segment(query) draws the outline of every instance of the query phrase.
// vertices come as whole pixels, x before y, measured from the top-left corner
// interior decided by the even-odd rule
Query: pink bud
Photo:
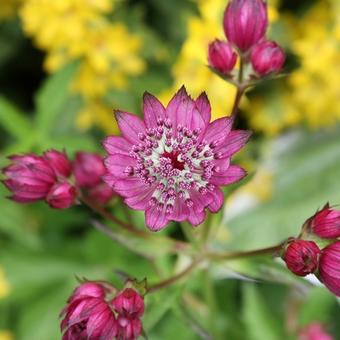
[[[224,15],[224,30],[229,42],[236,46],[241,52],[246,52],[255,44],[264,37],[268,24],[266,3],[262,0],[231,0],[226,9]]]
[[[20,156],[15,155],[8,158],[13,162],[10,165],[2,170],[5,176],[7,177],[3,182],[6,186],[13,194],[11,198],[16,201],[22,203],[37,201],[45,198],[50,189],[57,180],[55,173],[46,160],[39,156],[32,154],[28,154]]]
[[[319,277],[326,287],[337,296],[340,297],[340,241],[337,241],[322,249],[319,262]]]
[[[93,283],[85,283],[77,288],[68,300],[68,304],[60,314],[64,318],[61,323],[61,329],[63,333],[63,340],[92,339],[113,339],[117,336],[118,328],[117,320],[108,303],[106,302],[104,293],[105,289],[102,285]]]
[[[96,204],[104,205],[111,199],[114,194],[113,190],[105,183],[103,182],[98,184],[92,188],[88,190],[86,194],[88,198],[92,201],[98,203]]]
[[[299,333],[298,340],[333,340],[333,338],[324,328],[322,324],[315,322],[312,323],[307,325],[301,329]]]
[[[216,40],[209,44],[208,57],[209,65],[220,72],[226,74],[230,72],[234,67],[236,63],[237,59],[237,54],[233,50],[230,44],[219,40]]]
[[[302,276],[312,273],[317,269],[320,250],[316,244],[312,241],[299,240],[295,240],[288,244],[283,258],[286,264],[290,271],[297,275]]]
[[[100,155],[93,153],[81,152],[77,152],[74,163],[74,172],[76,180],[77,185],[81,187],[87,187],[87,188],[95,186],[101,182],[101,178],[106,172],[103,161],[102,157]]]
[[[313,233],[321,238],[330,239],[335,239],[340,237],[340,210],[331,209],[327,203],[324,208],[316,213],[309,221],[309,225]]]
[[[72,165],[67,156],[65,152],[61,152],[54,150],[49,150],[45,152],[43,156],[49,164],[54,170],[57,176],[68,177],[71,175],[72,169]]]
[[[130,288],[126,288],[119,294],[113,299],[112,303],[114,308],[121,316],[125,316],[131,318],[138,318],[142,316],[144,312],[144,300],[134,289]]]
[[[262,41],[257,44],[252,48],[251,53],[251,61],[253,68],[258,75],[264,76],[270,73],[275,72],[279,72],[284,64],[285,58],[285,54],[283,50],[279,45],[272,41],[266,40],[268,41]]]
[[[56,183],[50,190],[46,198],[46,202],[53,208],[60,209],[65,209],[70,207],[75,201],[77,195],[75,187],[68,183],[68,182],[65,182],[61,183]]]
[[[118,331],[117,338],[123,340],[134,340],[138,338],[142,331],[142,322],[138,319],[127,319],[129,318],[119,316],[117,321],[118,325]]]

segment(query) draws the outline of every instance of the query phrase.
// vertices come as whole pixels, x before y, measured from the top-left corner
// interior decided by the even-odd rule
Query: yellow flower
[[[0,340],[14,340],[13,334],[9,331],[5,330],[0,330]]]
[[[10,288],[9,282],[6,279],[4,275],[4,273],[1,267],[0,268],[0,299],[3,298],[7,297],[9,294],[11,289]]]

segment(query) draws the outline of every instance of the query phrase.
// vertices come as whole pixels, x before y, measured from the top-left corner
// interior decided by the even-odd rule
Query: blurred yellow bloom
[[[20,5],[23,0],[4,0],[0,1],[0,20],[3,20],[11,17],[15,15]]]
[[[9,331],[5,330],[0,330],[0,340],[14,340],[14,338],[13,334]]]
[[[0,299],[8,296],[10,292],[10,286],[4,275],[4,273],[1,267],[0,268]]]
[[[141,48],[142,44],[141,38],[130,33],[123,23],[116,22],[112,23],[104,16],[112,12],[115,1],[109,0],[60,0],[56,1],[44,0],[26,0],[20,12],[24,30],[28,35],[33,37],[37,45],[47,52],[45,67],[49,72],[55,72],[67,63],[73,60],[80,60],[79,70],[71,86],[74,92],[81,95],[84,99],[85,106],[81,111],[77,120],[78,127],[82,128],[89,127],[100,122],[99,126],[107,128],[108,124],[107,106],[100,107],[104,97],[110,89],[126,89],[128,84],[127,76],[135,76],[141,74],[145,68],[145,62],[137,55]]]
[[[187,38],[183,45],[178,58],[172,70],[174,81],[173,87],[160,95],[165,103],[171,98],[171,94],[183,84],[187,87],[189,93],[195,97],[205,90],[212,105],[212,119],[216,119],[223,116],[230,115],[236,91],[234,87],[218,77],[209,70],[207,66],[207,54],[208,44],[216,38],[224,39],[222,20],[225,7],[227,3],[225,0],[197,0],[200,16],[198,17],[189,17],[187,27]],[[271,5],[270,10],[270,15],[272,19],[278,18],[277,11]]]

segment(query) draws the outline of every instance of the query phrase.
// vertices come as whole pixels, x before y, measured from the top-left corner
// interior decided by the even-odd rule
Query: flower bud
[[[9,166],[3,169],[3,173],[7,177],[3,182],[6,186],[13,194],[10,199],[22,203],[37,201],[45,198],[51,188],[57,180],[55,173],[46,160],[34,154],[27,154],[20,156],[16,155],[8,158],[13,162]]]
[[[46,198],[46,202],[53,208],[60,209],[65,209],[70,207],[75,201],[77,195],[75,187],[68,183],[69,182],[64,182],[62,183],[58,183],[54,184],[48,193],[48,194]]]
[[[63,333],[63,340],[90,339],[113,339],[117,336],[118,326],[115,316],[105,298],[105,289],[102,285],[94,283],[84,283],[77,288],[69,299],[67,305],[61,313],[61,316],[64,317],[61,323],[61,329]]]
[[[231,0],[226,9],[224,15],[224,30],[228,41],[237,47],[242,52],[246,52],[264,36],[268,25],[267,10],[266,3],[262,0]]]
[[[74,172],[76,180],[77,185],[81,187],[93,187],[101,182],[101,178],[106,172],[103,161],[102,157],[100,155],[93,153],[81,152],[77,152],[74,163]]]
[[[142,330],[142,324],[139,318],[143,315],[144,311],[144,300],[134,289],[130,288],[126,288],[113,299],[112,304],[115,310],[118,314],[117,318],[118,324],[118,339],[132,340],[137,338],[141,334]]]
[[[324,284],[327,288],[337,296],[340,297],[340,241],[337,241],[322,249],[319,262],[319,269],[318,274],[319,278]]]
[[[65,152],[61,152],[54,150],[49,150],[44,153],[43,157],[49,164],[53,169],[55,172],[57,176],[68,177],[71,175],[72,169],[72,165],[67,156]]]
[[[266,40],[268,41],[262,41],[257,44],[252,48],[251,55],[251,62],[254,70],[258,75],[263,76],[267,75],[273,72],[279,72],[284,64],[285,58],[285,54],[283,50],[279,45],[272,41]]]
[[[96,204],[104,205],[111,199],[114,194],[113,190],[109,187],[106,183],[102,182],[87,191],[87,197],[92,201],[98,203]]]
[[[237,54],[233,51],[232,47],[229,43],[218,40],[216,40],[209,44],[208,53],[208,57],[209,65],[220,72],[226,74],[230,72],[234,67],[236,63],[237,59]]]
[[[324,328],[322,324],[315,322],[312,323],[307,325],[301,329],[299,333],[298,340],[333,340],[333,338]]]
[[[283,258],[287,266],[290,271],[299,276],[304,276],[308,274],[312,273],[317,269],[320,250],[317,245],[312,241],[298,240],[293,240],[287,247]]]
[[[324,208],[316,213],[309,221],[309,225],[311,232],[320,237],[320,238],[331,239],[335,239],[340,237],[340,210],[331,209],[327,203]]]
[[[138,318],[142,316],[144,312],[144,300],[134,289],[130,288],[126,288],[119,294],[113,299],[112,303],[115,310],[121,315],[126,316],[132,318]]]

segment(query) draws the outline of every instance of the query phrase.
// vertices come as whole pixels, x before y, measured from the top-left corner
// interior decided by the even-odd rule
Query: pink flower
[[[297,275],[302,276],[312,273],[317,269],[320,252],[320,250],[316,244],[312,241],[298,240],[293,240],[287,247],[283,258],[286,264],[290,271]]]
[[[340,238],[340,211],[330,208],[329,204],[327,204],[319,211],[308,221],[310,228],[313,233],[321,238],[330,239]]]
[[[268,25],[267,12],[267,7],[265,1],[261,0],[231,0],[226,9],[224,15],[224,30],[228,41],[237,47],[242,52],[246,52],[261,39],[264,37]]]
[[[99,339],[112,340],[117,335],[118,327],[117,321],[111,309],[109,304],[105,299],[106,292],[104,287],[102,285],[93,283],[84,283],[76,289],[68,301],[67,305],[62,312],[60,316],[64,317],[61,323],[61,329],[63,333],[63,340],[77,340],[84,339],[95,340]]]
[[[28,154],[24,155],[15,155],[8,158],[13,162],[9,166],[3,169],[3,173],[7,177],[3,182],[6,186],[13,194],[10,198],[17,202],[24,203],[36,201],[44,199],[57,180],[56,173],[50,165],[48,161],[42,157],[32,154]]]
[[[66,178],[70,176],[72,171],[72,165],[67,156],[64,152],[60,152],[55,150],[49,150],[45,152],[44,151],[43,157],[53,169],[55,172],[57,176],[64,177]]]
[[[58,183],[54,184],[48,193],[46,197],[46,202],[53,208],[60,209],[64,209],[68,208],[72,205],[73,205],[76,199],[77,195],[76,188],[67,182],[61,182],[63,183]]]
[[[144,311],[144,300],[134,289],[130,288],[126,288],[119,294],[113,299],[112,304],[115,310],[118,314],[117,318],[118,324],[118,339],[127,340],[132,340],[137,338],[141,334],[142,330],[142,324],[139,318],[143,315]]]
[[[303,328],[300,330],[298,340],[333,340],[333,338],[324,328],[322,324],[315,322],[312,323],[307,325]]]
[[[100,155],[93,153],[81,152],[77,152],[74,163],[74,172],[76,180],[77,186],[83,189],[87,197],[91,199],[94,202],[104,205],[111,199],[114,194],[113,190],[102,180],[102,176],[106,173],[106,169],[104,165],[102,157]]]
[[[237,59],[237,54],[233,50],[230,44],[219,40],[216,40],[209,44],[208,57],[209,65],[213,68],[222,73],[227,74],[233,69],[236,63]]]
[[[104,162],[109,173],[103,178],[115,191],[124,197],[127,205],[134,209],[145,211],[146,224],[151,230],[156,231],[165,227],[170,220],[179,221],[187,220],[194,225],[202,223],[205,217],[205,207],[215,213],[221,208],[224,198],[223,191],[218,187],[236,182],[243,178],[247,174],[240,166],[230,165],[231,156],[242,148],[250,137],[250,132],[241,130],[232,130],[233,118],[229,117],[220,118],[210,124],[211,112],[210,104],[204,92],[194,101],[189,96],[183,86],[165,108],[155,97],[148,93],[144,94],[143,108],[144,112],[144,121],[132,114],[119,111],[115,112],[118,125],[122,133],[122,137],[112,136],[105,138],[104,146],[109,155]]]
[[[254,70],[258,75],[263,76],[267,75],[271,73],[275,73],[280,71],[284,63],[285,59],[285,54],[282,48],[278,44],[273,41],[265,40],[267,41],[262,41],[257,44],[252,48],[251,53],[251,62]]]
[[[336,241],[328,246],[321,250],[321,253],[319,263],[319,269],[318,274],[319,278],[324,284],[327,288],[337,296],[340,296],[340,241]]]

